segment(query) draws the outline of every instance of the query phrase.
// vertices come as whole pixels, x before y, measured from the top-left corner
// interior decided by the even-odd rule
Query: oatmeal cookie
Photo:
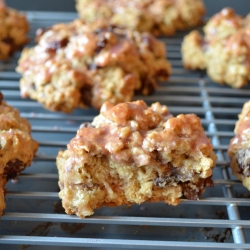
[[[57,158],[57,166],[59,173],[59,183],[60,191],[59,195],[66,213],[73,214],[83,217],[93,214],[95,209],[105,206],[113,206],[139,204],[143,202],[163,202],[173,205],[177,205],[182,197],[189,199],[197,199],[204,192],[205,188],[213,185],[211,178],[216,158],[210,140],[206,137],[199,118],[195,114],[179,115],[173,118],[166,106],[155,103],[148,107],[142,100],[114,105],[109,102],[104,103],[98,116],[94,118],[93,122],[82,124],[76,135],[67,146],[67,150],[59,152]]]
[[[0,216],[5,207],[4,198],[5,189],[4,187],[7,181],[17,176],[26,167],[30,165],[35,154],[38,148],[38,143],[32,139],[31,134],[30,136],[31,129],[30,125],[26,119],[21,118],[18,111],[12,107],[6,104],[3,100],[3,96],[0,91]]]
[[[28,34],[29,29],[29,25],[25,15],[20,13],[16,10],[6,7],[1,1],[0,6],[0,21],[1,25],[0,38],[0,60],[4,60],[8,58],[11,54],[17,50],[21,49],[28,41],[27,32]]]
[[[250,132],[249,134],[250,128],[250,100],[244,104],[241,114],[239,114],[239,119],[236,124],[234,132],[235,132],[235,136],[231,139],[230,144],[228,149],[228,153],[231,161],[231,166],[233,174],[242,182],[244,186],[250,190]]]
[[[212,17],[211,19],[204,28],[204,37],[197,31],[193,31],[184,38],[182,45],[182,55],[184,67],[191,70],[202,69],[202,70],[206,69],[208,74],[212,80],[221,84],[227,84],[234,88],[240,88],[247,84],[250,78],[250,32],[249,17],[244,18],[238,15],[230,8],[225,8],[219,13]]]
[[[169,63],[166,58],[166,50],[165,45],[150,34],[146,33],[141,34],[137,32],[128,30],[117,26],[104,26],[100,23],[90,24],[86,24],[81,20],[76,20],[69,24],[58,24],[46,30],[39,32],[37,38],[38,43],[35,47],[24,50],[21,56],[17,70],[23,75],[20,81],[20,87],[22,96],[38,100],[46,108],[53,111],[57,111],[70,112],[79,107],[87,107],[92,106],[99,109],[106,100],[115,103],[130,101],[135,93],[140,93],[146,96],[155,90],[157,81],[167,80],[171,72],[171,68]]]
[[[111,24],[128,27],[126,28],[142,32],[149,32],[155,35],[173,35],[178,30],[184,30],[196,26],[201,23],[201,19],[205,11],[203,1],[199,0],[140,0],[142,1],[134,0],[77,0],[76,7],[79,14],[80,18],[87,22],[94,22],[97,20],[103,20],[106,24],[107,20]]]

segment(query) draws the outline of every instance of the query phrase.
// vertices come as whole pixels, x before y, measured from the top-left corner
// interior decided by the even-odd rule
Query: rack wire
[[[213,175],[214,187],[207,189],[199,201],[182,200],[178,206],[171,206],[161,203],[146,204],[98,209],[93,216],[83,219],[65,214],[58,196],[58,177],[55,159],[59,149],[66,149],[66,144],[73,138],[81,122],[91,121],[98,111],[94,109],[80,109],[69,115],[47,111],[38,103],[29,99],[20,99],[19,84],[20,75],[15,72],[20,53],[16,53],[8,62],[0,64],[0,88],[9,104],[19,109],[21,116],[27,118],[32,126],[32,135],[39,143],[40,147],[32,165],[28,168],[16,179],[8,182],[7,187],[6,202],[7,206],[0,222],[0,249],[74,249],[78,247],[85,249],[102,249],[109,248],[116,249],[120,248],[125,249],[250,249],[250,215],[248,211],[250,204],[250,192],[237,180],[232,176],[227,155],[228,144],[233,135],[235,123],[244,103],[249,100],[250,88],[235,89],[213,83],[203,72],[190,72],[182,67],[180,49],[181,42],[185,33],[179,33],[175,36],[170,38],[161,37],[161,40],[166,43],[168,52],[167,56],[173,67],[173,73],[169,81],[160,84],[155,94],[148,96],[135,96],[135,99],[142,99],[149,104],[158,101],[168,106],[171,113],[175,115],[182,113],[195,113],[200,117],[206,133],[211,139],[218,158],[217,164]],[[30,34],[31,40],[29,47],[34,45],[33,39],[37,28],[46,27],[59,22],[69,22],[75,18],[77,14],[71,13],[26,12],[31,26]]]

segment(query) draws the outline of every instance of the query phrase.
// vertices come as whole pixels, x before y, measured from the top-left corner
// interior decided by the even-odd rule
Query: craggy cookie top
[[[201,36],[198,31],[193,31],[184,38],[182,45],[182,59],[185,67],[191,69],[206,69],[209,76],[216,82],[223,84],[227,84],[235,88],[240,88],[248,83],[250,78],[250,27],[249,16],[244,18],[236,14],[232,8],[224,8],[210,19],[204,28],[204,36]]]
[[[235,34],[240,34],[236,37],[240,37],[241,32],[242,34],[242,29],[248,28],[250,22],[248,17],[244,18],[241,16],[235,13],[233,9],[229,8],[224,8],[218,13],[211,17],[211,18],[208,22],[204,27],[203,29],[204,31],[204,35],[202,43],[203,45],[208,46],[208,44],[212,44],[216,42],[220,42],[224,44],[226,44],[227,40],[228,39]]]
[[[28,42],[28,37],[27,35],[29,28],[28,22],[25,15],[20,13],[17,11],[11,8],[9,8],[1,4],[0,7],[0,21],[1,25],[0,40],[0,59],[7,59],[9,55],[11,55],[15,50],[19,49],[25,44]]]
[[[170,65],[166,59],[166,50],[164,44],[151,35],[146,33],[142,34],[119,27],[115,26],[109,26],[98,23],[92,24],[86,24],[80,20],[76,20],[68,24],[58,24],[46,30],[38,30],[37,39],[38,44],[33,48],[24,50],[19,61],[17,71],[23,74],[21,81],[21,93],[23,97],[29,96],[34,99],[38,99],[42,103],[49,109],[70,112],[76,107],[92,106],[99,108],[106,101],[111,101],[114,103],[131,100],[135,91],[145,94],[149,94],[156,86],[156,81],[161,80],[166,80],[171,72]],[[53,98],[50,96],[54,96],[53,101],[58,103],[54,105],[46,102]]]
[[[218,40],[227,38],[229,36],[235,33],[244,26],[244,22],[242,17],[236,14],[233,9],[229,8],[224,8],[218,13],[213,16],[208,22],[204,28],[205,36],[207,40],[218,39]]]
[[[74,152],[83,150],[92,155],[107,155],[116,162],[134,164],[138,167],[148,165],[154,166],[160,169],[162,164],[166,164],[172,160],[172,153],[176,155],[185,155],[191,158],[199,158],[203,153],[206,157],[212,155],[212,146],[208,138],[207,138],[201,125],[200,119],[195,114],[181,115],[174,117],[169,113],[168,108],[157,103],[152,104],[150,108],[142,101],[134,101],[136,102],[124,103],[114,105],[108,102],[103,105],[100,112],[101,114],[95,118],[91,124],[85,124],[79,129],[75,138],[73,138],[68,146],[68,151]],[[199,172],[201,177],[205,178],[211,175],[211,169],[202,169],[202,164],[197,167],[196,171]],[[180,176],[186,181],[191,176],[180,172]]]
[[[6,104],[3,100],[3,96],[0,92],[0,175],[2,175],[7,179],[15,177],[18,173],[26,167],[30,165],[36,152],[38,147],[38,143],[32,139],[31,134],[30,136],[31,128],[29,122],[25,119],[20,117],[18,110]]]
[[[113,24],[126,26],[127,28],[141,32],[147,31],[156,35],[173,35],[176,30],[181,30],[195,26],[199,24],[204,13],[205,9],[203,2],[200,0],[143,0],[139,1],[135,0],[116,0],[112,1],[108,0],[77,0],[76,8],[81,18],[87,22],[94,22],[97,20],[101,20],[104,22],[109,22]]]

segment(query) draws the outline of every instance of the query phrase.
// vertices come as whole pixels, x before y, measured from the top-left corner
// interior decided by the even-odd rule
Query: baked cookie
[[[242,182],[244,186],[250,190],[250,100],[244,104],[241,114],[239,114],[239,119],[236,124],[234,132],[235,132],[235,136],[231,139],[230,144],[228,149],[228,153],[231,161],[231,166],[233,174]]]
[[[17,50],[22,49],[23,45],[27,43],[29,39],[28,40],[27,34],[29,30],[29,25],[25,15],[18,12],[18,11],[11,8],[6,7],[1,0],[0,5],[0,21],[1,25],[0,38],[0,60],[4,60],[8,58],[11,54]]]
[[[104,23],[108,22],[115,25],[124,26],[129,29],[141,32],[149,32],[155,35],[173,35],[178,30],[184,30],[196,26],[201,23],[201,19],[205,12],[205,8],[202,0],[140,0],[142,1],[134,0],[77,0],[76,4],[76,8],[79,14],[80,18],[87,22],[94,22],[101,19]]]
[[[5,206],[4,197],[5,191],[4,187],[7,181],[17,176],[26,167],[30,165],[35,154],[38,148],[38,143],[32,139],[31,134],[30,136],[31,129],[30,125],[26,119],[21,118],[18,111],[12,107],[6,104],[3,100],[3,96],[0,91],[0,216]]]
[[[240,88],[247,84],[250,78],[250,32],[249,17],[244,18],[238,15],[230,8],[226,8],[211,18],[204,28],[204,37],[197,31],[193,31],[184,38],[182,45],[182,56],[184,67],[191,70],[202,69],[202,70],[206,69],[208,74],[212,80],[221,84],[227,84],[234,88]]]
[[[92,24],[86,24],[81,20],[76,20],[69,24],[58,24],[44,31],[40,31],[37,37],[38,44],[33,48],[27,48],[22,52],[17,71],[23,75],[20,81],[20,87],[22,96],[38,100],[46,108],[53,111],[57,111],[70,112],[79,107],[85,107],[92,106],[99,109],[106,100],[115,103],[130,101],[135,93],[140,93],[146,96],[155,90],[156,86],[156,81],[167,80],[171,72],[171,68],[169,63],[166,58],[166,51],[164,43],[158,40],[151,35],[147,33],[142,34],[122,28],[114,26],[104,26],[98,23]]]
[[[177,205],[182,197],[189,199],[197,199],[203,193],[205,188],[213,185],[211,178],[216,158],[210,140],[206,137],[199,118],[193,114],[173,116],[169,113],[168,108],[157,103],[152,104],[149,108],[142,100],[114,105],[109,102],[104,103],[98,116],[94,118],[93,122],[82,124],[76,135],[67,146],[67,150],[59,152],[57,158],[57,166],[59,173],[59,183],[60,191],[59,195],[66,213],[73,214],[83,217],[93,214],[93,210],[103,206],[113,206],[139,204],[143,202],[163,202],[173,205]]]

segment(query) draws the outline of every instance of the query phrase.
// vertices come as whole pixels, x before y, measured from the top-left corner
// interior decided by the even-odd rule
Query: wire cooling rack
[[[197,201],[183,200],[179,206],[171,206],[161,203],[146,204],[99,209],[89,218],[83,219],[65,214],[58,196],[58,177],[55,159],[59,150],[65,148],[70,139],[74,137],[79,126],[82,122],[91,121],[98,111],[93,109],[80,109],[69,115],[47,111],[38,103],[28,99],[20,99],[19,84],[20,75],[15,72],[20,53],[16,53],[8,62],[0,64],[0,88],[9,104],[19,109],[21,116],[27,118],[32,126],[32,135],[39,143],[40,147],[32,165],[28,168],[16,179],[8,182],[7,187],[6,202],[7,206],[0,222],[0,249],[73,249],[78,246],[84,249],[181,249],[250,249],[250,215],[248,211],[250,204],[250,192],[245,188],[231,174],[227,152],[229,142],[232,137],[236,120],[244,102],[248,101],[250,94],[250,88],[236,89],[215,84],[202,72],[191,72],[184,69],[181,62],[180,46],[185,33],[180,33],[171,38],[161,38],[167,45],[168,52],[167,56],[173,67],[173,73],[169,82],[161,83],[155,94],[148,96],[137,96],[133,99],[142,99],[149,104],[158,101],[168,106],[170,111],[175,115],[182,113],[195,113],[200,117],[206,133],[211,139],[218,159],[213,178],[215,186],[206,190],[201,199]],[[30,35],[31,39],[29,46],[34,46],[33,39],[37,28],[49,26],[55,23],[72,21],[77,14],[65,13],[27,12],[31,27]]]

